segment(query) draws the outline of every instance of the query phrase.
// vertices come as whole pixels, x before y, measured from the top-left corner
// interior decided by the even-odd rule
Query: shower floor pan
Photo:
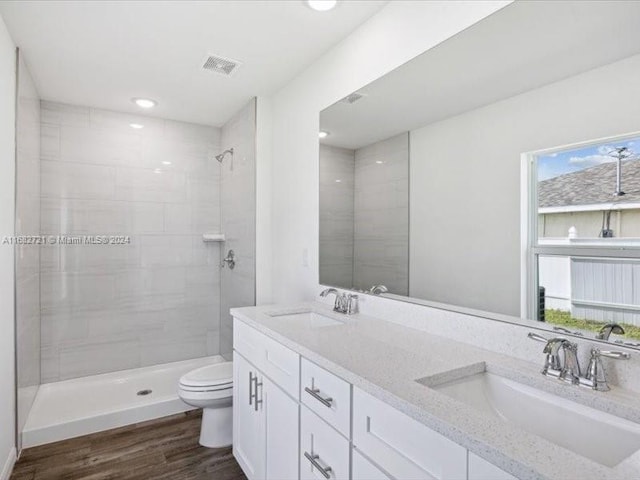
[[[201,358],[91,376],[46,384],[40,386],[23,431],[23,448],[31,447],[149,420],[194,409],[179,398],[177,392],[179,378],[191,370],[206,365],[225,361],[221,355]]]

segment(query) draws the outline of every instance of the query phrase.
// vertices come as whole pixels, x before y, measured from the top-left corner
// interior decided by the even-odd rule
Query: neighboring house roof
[[[626,195],[618,197],[613,195],[616,189],[616,162],[607,163],[588,168],[575,172],[569,173],[539,182],[538,187],[538,202],[540,208],[581,205],[624,203],[640,203],[640,160],[628,160],[622,162],[622,190]]]

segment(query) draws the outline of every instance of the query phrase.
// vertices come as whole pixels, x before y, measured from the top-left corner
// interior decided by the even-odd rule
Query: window
[[[640,133],[523,155],[523,229],[523,278],[522,315],[572,330],[600,330],[603,324],[615,322],[623,326],[627,342],[640,342]],[[623,341],[620,336],[611,340]]]

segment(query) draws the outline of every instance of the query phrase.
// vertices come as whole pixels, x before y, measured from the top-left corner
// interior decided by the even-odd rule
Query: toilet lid
[[[231,386],[233,377],[233,362],[224,362],[210,365],[196,369],[186,374],[180,378],[180,384],[187,387],[199,387],[222,386]]]

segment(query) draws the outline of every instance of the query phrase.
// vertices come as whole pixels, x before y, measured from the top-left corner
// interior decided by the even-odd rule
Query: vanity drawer
[[[295,398],[299,399],[299,355],[272,339],[252,328],[241,321],[234,319],[234,349],[244,356],[284,391]]]
[[[454,480],[467,479],[467,453],[466,449],[359,389],[354,388],[353,425],[353,442],[356,447],[370,458],[374,458],[381,467],[394,477],[405,479],[423,479]]]
[[[468,480],[518,480],[514,476],[504,471],[473,453],[469,452],[469,461]]]
[[[301,376],[300,397],[302,402],[324,420],[342,433],[345,437],[349,438],[350,432],[351,388],[350,384],[303,358],[301,362]]]
[[[328,425],[314,413],[303,405],[301,409],[300,442],[300,480],[322,480],[349,479],[349,469],[350,446],[348,440],[341,436],[338,432]]]

